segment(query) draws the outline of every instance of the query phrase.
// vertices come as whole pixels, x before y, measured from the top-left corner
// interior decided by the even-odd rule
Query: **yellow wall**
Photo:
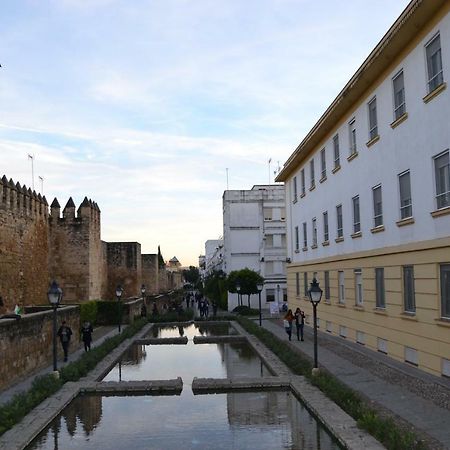
[[[418,368],[440,376],[442,372],[442,358],[450,359],[450,320],[441,319],[440,308],[440,293],[439,264],[450,263],[450,238],[418,243],[389,249],[380,249],[375,251],[332,258],[300,264],[290,264],[287,269],[289,307],[294,309],[299,307],[312,317],[312,309],[308,298],[304,297],[303,273],[308,271],[308,284],[312,281],[313,272],[317,272],[320,287],[324,290],[324,271],[329,271],[330,279],[330,301],[325,301],[325,291],[317,311],[321,330],[325,331],[327,321],[332,322],[332,335],[339,335],[339,325],[347,326],[347,340],[356,341],[356,331],[365,332],[365,346],[377,351],[377,338],[388,340],[387,347],[388,355],[400,361],[404,361],[404,349],[406,345],[418,351]],[[416,313],[411,316],[403,312],[403,292],[402,265],[414,265]],[[384,267],[386,309],[377,309],[375,298],[375,267]],[[355,279],[353,270],[357,268],[362,270],[363,284],[363,306],[355,306]],[[343,270],[345,275],[345,306],[338,305],[338,270]],[[296,296],[296,272],[300,272],[300,295]]]

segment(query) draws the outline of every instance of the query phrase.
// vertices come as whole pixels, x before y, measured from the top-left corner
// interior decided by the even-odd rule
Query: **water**
[[[194,377],[211,378],[244,377],[261,377],[273,375],[250,345],[246,342],[207,344],[194,344],[191,339],[187,345],[133,345],[105,377],[102,381],[160,380],[181,377],[184,384],[190,385]]]
[[[159,338],[179,337],[185,336],[191,339],[195,336],[217,336],[236,335],[238,334],[234,327],[228,324],[210,322],[206,324],[197,323],[193,324],[175,326],[165,325],[154,325],[146,337]]]
[[[289,392],[281,391],[195,395],[185,387],[181,396],[114,396],[110,397],[87,395],[76,398],[34,441],[26,450],[78,450],[91,449],[100,450],[131,449],[135,450],[214,449],[247,449],[270,450],[285,449],[330,450],[339,448],[322,426],[313,418],[302,404]]]

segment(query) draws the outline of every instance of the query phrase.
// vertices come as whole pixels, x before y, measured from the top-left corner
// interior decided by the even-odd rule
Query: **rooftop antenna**
[[[269,158],[268,163],[269,180],[269,186],[271,183],[271,164],[272,160],[273,159]]]
[[[226,176],[227,186],[227,190],[229,190],[229,172],[228,174],[229,168],[226,168]]]
[[[29,154],[28,155],[28,159],[31,160],[32,177],[32,188],[34,191],[34,157],[36,156]]]
[[[37,177],[39,178],[41,186],[41,194],[44,195],[44,188],[43,190],[44,178],[41,176]]]

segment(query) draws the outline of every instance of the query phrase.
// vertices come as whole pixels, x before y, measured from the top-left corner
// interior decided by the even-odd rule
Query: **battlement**
[[[45,196],[42,196],[29,188],[25,185],[21,186],[19,182],[15,183],[12,179],[8,180],[4,174],[0,181],[0,210],[9,212],[18,216],[29,217],[35,219],[43,219],[48,217],[48,204]]]
[[[72,197],[69,198],[62,212],[62,217],[61,214],[61,207],[56,197],[55,197],[50,207],[50,218],[55,220],[59,223],[64,222],[79,224],[85,222],[93,224],[95,227],[100,228],[100,209],[97,203],[86,197],[84,199],[77,209]]]

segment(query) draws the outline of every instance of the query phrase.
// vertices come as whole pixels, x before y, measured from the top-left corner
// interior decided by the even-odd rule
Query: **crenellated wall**
[[[142,283],[145,284],[147,294],[150,295],[159,293],[159,273],[158,254],[142,254]]]

